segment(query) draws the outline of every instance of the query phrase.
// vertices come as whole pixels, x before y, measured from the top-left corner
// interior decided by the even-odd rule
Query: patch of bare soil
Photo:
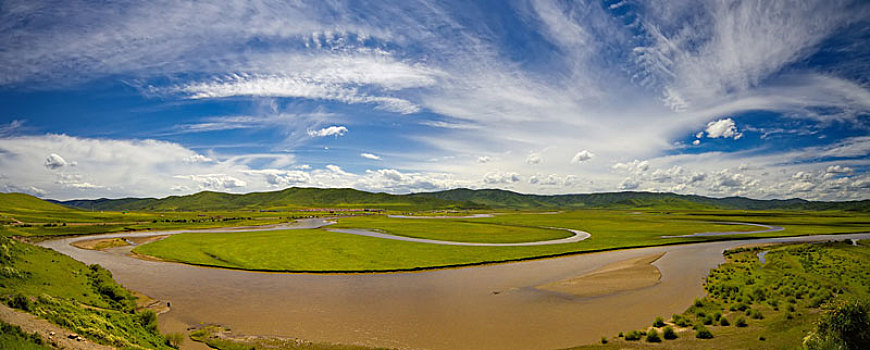
[[[661,278],[661,272],[652,263],[662,257],[664,253],[650,255],[626,260],[607,265],[594,271],[581,275],[541,285],[536,287],[538,289],[568,294],[580,297],[595,297],[644,288],[658,284]]]
[[[72,245],[82,249],[97,250],[130,245],[122,238],[104,238],[100,239],[96,239],[73,242]]]
[[[13,309],[0,303],[0,319],[7,323],[19,326],[24,332],[31,333],[37,332],[46,343],[55,348],[60,349],[83,350],[111,350],[111,347],[95,343],[80,336],[70,331],[30,314]]]

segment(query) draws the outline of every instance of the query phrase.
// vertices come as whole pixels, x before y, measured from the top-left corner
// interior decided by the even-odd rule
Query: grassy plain
[[[804,213],[756,213],[706,212],[701,215],[697,213],[638,213],[622,211],[589,210],[550,214],[513,213],[486,218],[462,219],[408,219],[377,217],[341,218],[335,227],[376,229],[398,235],[448,240],[483,241],[515,241],[522,239],[544,240],[536,231],[513,231],[505,238],[498,237],[499,233],[491,230],[501,225],[512,228],[551,227],[578,229],[591,233],[592,237],[581,242],[551,245],[515,247],[461,247],[397,241],[331,232],[321,229],[259,232],[209,233],[190,233],[173,236],[135,248],[135,252],[170,260],[202,265],[266,271],[355,272],[412,270],[520,260],[577,253],[625,248],[742,238],[799,235],[825,233],[866,232],[870,226],[870,217],[853,214],[823,213],[814,216]],[[715,224],[705,221],[723,221],[721,214],[729,214],[726,220],[767,223],[786,226],[785,231],[758,234],[700,237],[661,238],[662,235],[680,235],[713,231],[753,231],[759,227]],[[793,219],[797,224],[786,224]]]
[[[475,219],[460,220],[454,219],[415,219],[391,218],[384,216],[362,217],[341,219],[338,224],[328,227],[333,228],[366,229],[375,230],[395,235],[409,237],[449,241],[466,242],[501,243],[508,243],[553,240],[572,236],[573,233],[563,230],[539,227],[499,223],[476,222]]]
[[[25,311],[52,322],[99,343],[121,348],[171,349],[165,338],[157,330],[156,315],[150,310],[138,311],[132,294],[113,281],[109,272],[97,265],[87,266],[55,251],[16,241],[0,235],[0,300],[12,307]]]
[[[665,339],[663,344],[647,341],[643,336],[635,340],[627,340],[630,331],[622,332],[623,336],[606,336],[607,344],[584,346],[576,349],[624,349],[628,348],[713,349],[798,349],[824,310],[842,300],[870,300],[870,276],[866,268],[870,262],[870,247],[837,242],[833,243],[789,245],[749,249],[738,249],[726,252],[726,262],[710,272],[705,285],[708,294],[681,314],[672,316],[668,325],[677,330],[678,339],[672,340]],[[699,339],[695,327],[708,329],[713,339]],[[766,263],[761,264],[756,254],[767,249]],[[656,329],[660,333],[664,325],[660,324]],[[646,335],[650,328],[641,330]]]

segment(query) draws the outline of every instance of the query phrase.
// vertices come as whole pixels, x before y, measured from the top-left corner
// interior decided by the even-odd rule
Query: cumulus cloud
[[[348,128],[344,126],[331,126],[316,130],[308,130],[307,133],[310,137],[319,137],[334,136],[338,137],[339,136],[344,136],[348,132]]]
[[[487,163],[491,161],[491,158],[488,156],[480,156],[477,158],[477,162],[483,164],[483,163]]]
[[[583,150],[573,155],[575,156],[571,159],[571,163],[576,164],[577,164],[588,161],[594,158],[596,156],[595,155],[587,150]]]
[[[644,160],[644,161],[634,160],[631,162],[621,163],[617,163],[612,166],[612,169],[620,171],[637,172],[646,172],[649,168],[649,161]]]
[[[493,172],[489,172],[484,175],[483,182],[488,185],[503,184],[512,184],[520,181],[520,175],[516,173],[512,172],[500,172],[497,171]]]
[[[838,165],[830,165],[826,170],[827,173],[834,174],[850,174],[854,172],[854,169],[853,169],[849,167]]]
[[[556,174],[551,174],[544,176],[540,174],[532,175],[528,180],[529,184],[544,186],[561,186],[565,184],[562,178]]]
[[[71,166],[72,164],[67,162],[64,158],[59,155],[55,153],[51,153],[45,158],[44,166],[49,169],[54,170],[62,168],[66,166]]]
[[[233,189],[247,186],[247,182],[225,174],[204,174],[202,175],[176,175],[175,178],[182,179],[188,179],[196,182],[201,189],[214,189],[218,190],[229,189]]]
[[[297,170],[261,169],[263,170],[250,170],[244,171],[245,174],[257,176],[262,176],[270,186],[277,187],[282,187],[308,184],[313,180],[308,172]]]
[[[740,132],[738,132],[735,122],[730,118],[727,118],[714,121],[708,123],[705,131],[708,138],[732,138],[736,140],[742,138],[743,134]]]
[[[637,189],[640,185],[640,184],[637,180],[629,178],[625,178],[619,185],[618,188],[621,190],[633,190]]]
[[[372,160],[381,160],[381,157],[374,154],[368,153],[362,153],[359,155],[363,158],[369,159]]]
[[[543,160],[540,153],[534,152],[530,152],[525,161],[526,163],[531,165],[540,164]]]

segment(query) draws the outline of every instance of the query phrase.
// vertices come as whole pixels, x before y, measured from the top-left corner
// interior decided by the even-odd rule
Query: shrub
[[[748,325],[744,317],[738,317],[735,322],[735,326],[740,327],[744,327],[748,326]]]
[[[607,344],[608,342],[607,338],[606,336],[602,336],[601,339],[601,344]]]
[[[713,323],[713,318],[711,316],[707,315],[707,316],[703,318],[703,324],[706,325],[712,325]]]
[[[151,310],[146,310],[137,314],[138,322],[146,329],[152,332],[157,333],[158,326],[157,321],[157,316],[155,312]]]
[[[662,317],[656,317],[654,322],[653,325],[655,327],[661,327],[666,326]]]
[[[646,341],[649,342],[661,342],[661,338],[659,337],[658,332],[654,327],[647,332],[646,337]]]
[[[752,318],[755,319],[763,319],[764,317],[760,310],[755,309],[757,310],[752,310],[751,315]]]
[[[665,326],[663,330],[663,338],[666,339],[670,340],[675,339],[678,337],[676,333],[672,327],[668,326]]]
[[[729,326],[730,324],[730,323],[727,318],[723,316],[723,317],[720,318],[719,323],[720,326]]]
[[[9,300],[8,305],[13,308],[18,309],[29,312],[32,311],[33,307],[32,301],[28,297],[21,294],[16,294]]]
[[[183,342],[185,338],[185,335],[181,333],[171,333],[166,335],[165,336],[165,341],[166,345],[168,345],[174,348],[178,349]]]
[[[628,341],[634,341],[638,340],[642,337],[643,333],[636,331],[632,330],[625,334],[624,339]]]
[[[866,301],[840,301],[824,309],[816,326],[816,330],[807,337],[804,344],[809,350],[833,348],[853,350],[860,349],[866,349],[870,341],[870,304]]]
[[[689,319],[684,317],[680,315],[674,314],[672,317],[673,323],[681,327],[686,327],[691,325],[691,323]]]
[[[699,326],[696,332],[696,338],[701,339],[711,339],[713,338],[713,334],[705,327],[701,326]]]

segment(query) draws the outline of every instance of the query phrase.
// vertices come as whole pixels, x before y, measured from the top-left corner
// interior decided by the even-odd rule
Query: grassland
[[[583,230],[592,234],[592,238],[576,243],[518,247],[461,247],[397,241],[331,232],[322,229],[224,233],[190,233],[173,236],[135,248],[135,252],[174,261],[210,266],[266,271],[352,272],[413,270],[520,260],[576,253],[658,245],[687,243],[739,238],[780,236],[825,233],[866,232],[870,226],[870,217],[851,214],[832,213],[810,217],[804,213],[784,214],[775,212],[754,217],[742,212],[727,216],[728,220],[771,223],[786,226],[786,231],[757,234],[704,237],[661,238],[662,235],[679,235],[710,231],[752,231],[758,227],[714,224],[705,221],[722,221],[723,212],[693,213],[636,213],[620,211],[593,210],[541,215],[522,213],[499,215],[489,218],[461,219],[397,219],[381,217],[342,218],[334,227],[375,229],[398,235],[446,240],[485,241],[489,242],[551,239],[537,234],[550,230],[508,230],[507,237],[499,237],[494,228],[560,227]],[[786,224],[792,219],[798,224]]]
[[[66,256],[53,251],[17,241],[0,235],[0,300],[10,306],[33,314],[99,343],[121,348],[171,349],[166,338],[157,331],[156,316],[151,310],[137,311],[134,297],[125,289],[113,281],[109,272],[97,265],[87,266]]]
[[[804,338],[813,331],[820,315],[829,314],[831,309],[848,301],[862,300],[865,305],[870,301],[870,276],[866,268],[870,262],[870,247],[837,242],[820,244],[807,244],[748,249],[738,249],[726,252],[726,262],[710,272],[705,285],[708,294],[705,298],[698,300],[683,313],[672,316],[667,324],[659,323],[656,327],[622,332],[620,336],[604,337],[606,344],[586,346],[576,349],[623,349],[630,348],[709,349],[801,349]],[[647,339],[651,329],[662,334],[665,325],[676,330],[677,339]],[[857,324],[857,333],[863,332],[865,342],[870,332],[866,325]],[[765,264],[761,264],[757,256],[763,249],[768,249]],[[701,329],[707,329],[712,339],[698,339]],[[864,323],[870,317],[864,310]]]
[[[337,225],[330,226],[330,228],[342,228],[375,230],[400,236],[438,240],[464,242],[504,243],[527,242],[553,240],[572,236],[574,234],[564,230],[508,224],[479,222],[470,219],[465,221],[453,219],[411,219],[391,218],[382,216],[364,217],[342,219]]]

